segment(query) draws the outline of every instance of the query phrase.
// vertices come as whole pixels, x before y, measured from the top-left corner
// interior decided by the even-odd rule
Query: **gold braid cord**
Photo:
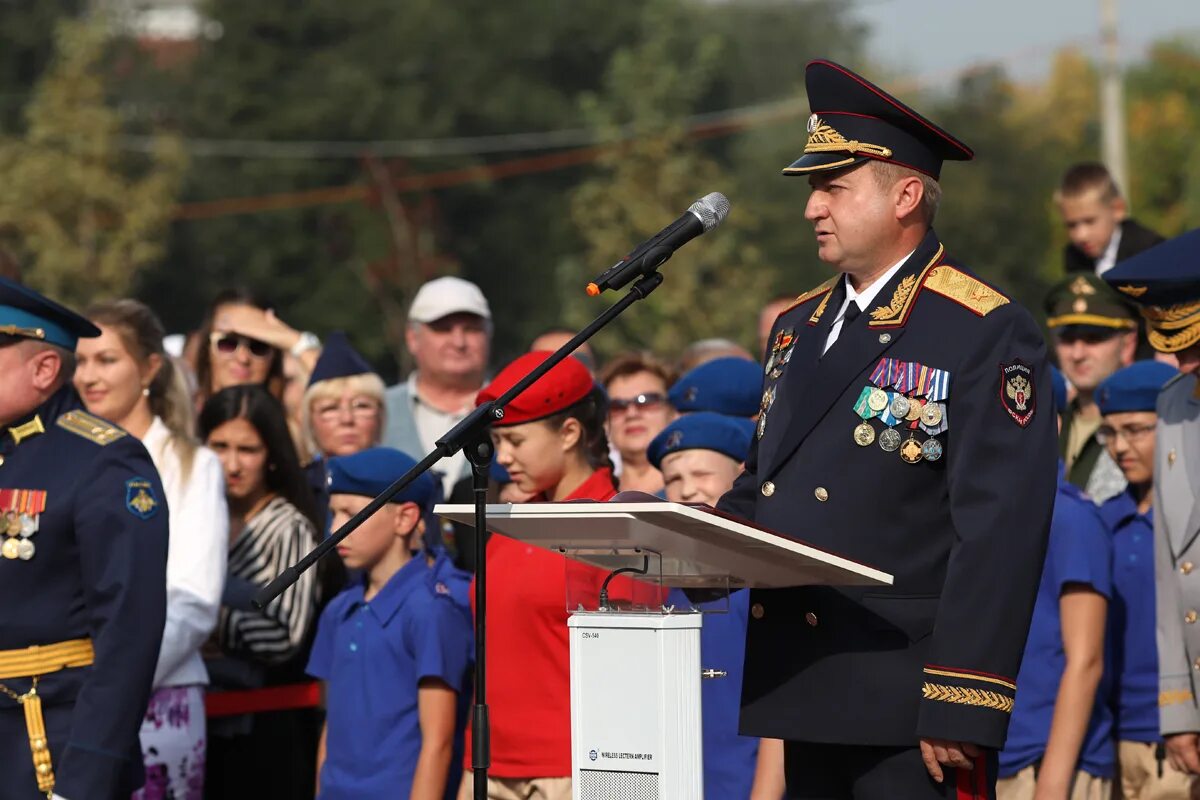
[[[1148,328],[1147,337],[1152,347],[1160,352],[1171,353],[1181,351],[1200,341],[1200,322],[1175,334],[1166,334],[1153,327]]]
[[[1160,693],[1158,703],[1160,707],[1193,702],[1193,693],[1188,690],[1175,690],[1171,691],[1164,691]]]
[[[1200,302],[1166,306],[1142,306],[1141,311],[1143,317],[1157,327],[1167,329],[1176,329],[1185,327],[1200,319]]]
[[[923,690],[923,695],[925,699],[997,710],[1006,713],[1012,713],[1014,703],[1013,699],[997,692],[971,688],[951,686],[929,683],[924,683]]]

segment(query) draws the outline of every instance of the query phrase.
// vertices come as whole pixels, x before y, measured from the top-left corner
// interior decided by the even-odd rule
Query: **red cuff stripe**
[[[927,664],[926,667],[932,669],[957,672],[982,676],[1015,683],[1015,679],[1009,677],[977,670],[931,664]]]

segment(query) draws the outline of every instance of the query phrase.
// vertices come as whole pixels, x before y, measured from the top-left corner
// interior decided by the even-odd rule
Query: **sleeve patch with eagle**
[[[1000,365],[1000,384],[999,395],[1002,406],[1014,422],[1023,428],[1028,426],[1034,416],[1036,404],[1033,370],[1031,366],[1018,359],[1010,363]]]

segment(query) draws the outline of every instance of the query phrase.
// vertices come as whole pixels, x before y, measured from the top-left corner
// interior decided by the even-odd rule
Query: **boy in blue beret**
[[[1113,720],[1109,700],[1110,677],[1106,668],[1105,634],[1112,587],[1112,546],[1108,529],[1091,499],[1066,479],[1065,464],[1061,460],[1047,550],[1025,648],[1016,681],[1016,694],[1005,748],[1000,752],[996,796],[1000,800],[1025,800],[1037,797],[1109,797],[1115,768],[1112,735]],[[1060,428],[1067,405],[1067,389],[1064,374],[1051,366],[1051,388]]]
[[[735,417],[751,418],[759,413],[763,378],[761,366],[756,362],[742,357],[722,357],[699,365],[688,371],[670,388],[668,397],[672,406],[680,413],[707,411]]]
[[[744,800],[753,797],[781,798],[784,788],[782,744],[777,740],[763,740],[738,734],[744,653],[749,611],[749,591],[741,590],[730,594],[727,613],[707,613],[701,632],[701,657],[704,667],[726,671],[726,678],[702,681],[702,706],[705,797]],[[663,473],[666,499],[673,502],[704,503],[714,507],[721,496],[732,487],[750,447],[755,425],[750,419],[727,416],[709,411],[695,411],[672,421],[650,444],[647,455],[651,463]],[[705,611],[725,611],[725,600],[694,604],[679,590],[673,590],[667,602],[682,607],[694,605]],[[761,371],[752,363],[757,381]]]
[[[431,564],[420,551],[425,516],[438,494],[432,477],[424,473],[339,545],[338,552],[348,569],[361,572],[361,580],[334,598],[321,616],[307,671],[326,682],[327,718],[318,755],[318,797],[322,800],[404,798],[435,800],[454,797],[461,758],[463,694],[471,658],[471,623],[446,580],[445,557],[439,554]],[[379,447],[328,460],[332,527],[340,527],[416,463],[412,458],[394,449]]]
[[[1187,798],[1190,779],[1167,762],[1159,722],[1158,658],[1155,635],[1156,627],[1153,516],[1153,485],[1155,452],[1156,404],[1161,387],[1177,374],[1175,367],[1155,361],[1140,361],[1113,374],[1097,388],[1097,401],[1104,420],[1096,434],[1128,481],[1127,490],[1105,502],[1100,511],[1113,533],[1113,599],[1109,614],[1110,636],[1113,650],[1114,694],[1119,773],[1124,797],[1134,800],[1152,797],[1166,800]]]

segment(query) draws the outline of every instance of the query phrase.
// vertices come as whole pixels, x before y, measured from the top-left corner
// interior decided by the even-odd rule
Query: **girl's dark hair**
[[[236,287],[222,291],[216,296],[210,305],[198,333],[199,339],[196,357],[197,397],[202,404],[212,393],[212,380],[213,376],[211,350],[211,337],[216,312],[223,305],[249,305],[264,311],[272,311],[274,306],[259,294],[245,287]],[[272,396],[281,400],[284,386],[283,363],[283,354],[277,350],[272,355],[267,378],[264,384]]]
[[[287,500],[313,522],[318,531],[324,531],[325,521],[318,519],[313,495],[298,460],[282,406],[264,387],[253,383],[225,388],[211,396],[204,405],[198,420],[200,438],[206,442],[214,430],[231,420],[243,419],[253,426],[266,446],[265,479],[269,489]]]
[[[582,450],[589,464],[593,469],[607,468],[610,472],[614,489],[618,488],[614,465],[611,460],[608,441],[605,429],[608,407],[607,395],[599,386],[595,386],[584,398],[563,411],[541,420],[553,429],[558,429],[568,419],[573,418],[579,421],[583,431]]]

